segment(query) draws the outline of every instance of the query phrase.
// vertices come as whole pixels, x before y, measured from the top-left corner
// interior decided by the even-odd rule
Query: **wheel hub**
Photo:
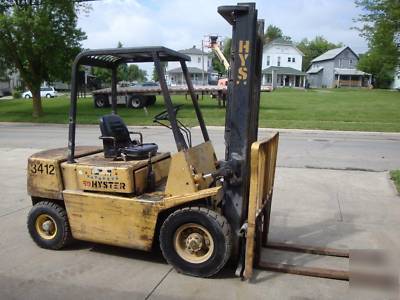
[[[193,233],[189,235],[186,240],[186,246],[187,248],[191,253],[196,252],[197,252],[202,248],[204,240],[203,236],[198,233]]]
[[[42,229],[48,233],[49,235],[51,231],[54,230],[54,224],[49,220],[45,221],[42,225]]]
[[[211,256],[214,250],[214,242],[210,233],[206,228],[198,224],[192,223],[188,223],[179,227],[176,232],[174,236],[174,246],[177,253],[181,258],[191,263],[198,264],[207,261]]]
[[[55,221],[50,215],[46,214],[42,214],[37,217],[37,218],[35,222],[35,227],[37,232],[41,238],[48,240],[54,239],[57,233],[57,226]]]

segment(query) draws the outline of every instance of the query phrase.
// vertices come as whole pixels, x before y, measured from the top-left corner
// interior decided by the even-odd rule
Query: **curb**
[[[278,131],[281,133],[298,134],[296,133],[305,134],[327,134],[348,135],[350,134],[366,136],[391,136],[400,137],[400,132],[380,132],[358,131],[342,131],[334,130],[300,129],[272,128],[259,128],[259,131],[263,132],[272,131]],[[21,126],[25,125],[34,126],[65,127],[68,127],[68,123],[43,123],[21,122],[0,122],[0,125],[6,125],[4,126],[14,125]],[[163,128],[162,126],[144,125],[128,125],[128,127],[142,129],[158,129]],[[223,126],[207,126],[207,129],[222,131],[226,128]],[[94,124],[77,124],[77,127],[98,127],[98,125]],[[200,130],[200,126],[195,126],[190,128],[192,129]]]

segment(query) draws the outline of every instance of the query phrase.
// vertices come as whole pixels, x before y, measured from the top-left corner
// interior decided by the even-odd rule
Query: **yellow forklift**
[[[27,179],[28,192],[31,197],[33,206],[29,213],[27,224],[30,235],[38,246],[48,249],[61,249],[74,239],[149,251],[159,242],[163,257],[178,271],[192,276],[209,277],[219,272],[230,259],[237,267],[237,275],[247,279],[252,277],[253,267],[259,265],[260,248],[267,243],[278,141],[278,133],[272,133],[268,139],[257,141],[264,22],[257,19],[257,11],[253,2],[231,6],[220,6],[217,11],[232,25],[233,30],[225,130],[225,159],[217,160],[193,87],[186,63],[190,58],[183,54],[164,47],[119,48],[84,51],[77,56],[72,66],[72,85],[69,124],[68,147],[43,151],[32,155],[28,160]],[[153,62],[158,75],[166,110],[154,117],[155,123],[171,128],[178,152],[172,154],[159,152],[156,141],[147,142],[140,132],[130,132],[117,112],[117,66],[122,63]],[[75,145],[78,88],[77,77],[81,65],[109,68],[112,72],[112,102],[111,113],[100,118],[100,137],[104,147]],[[173,106],[161,62],[179,61],[185,78],[204,141],[197,145],[192,145],[191,132],[177,117],[181,106]],[[262,267],[282,271],[274,265]]]

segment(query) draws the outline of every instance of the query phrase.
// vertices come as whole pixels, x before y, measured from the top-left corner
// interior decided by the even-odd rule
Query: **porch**
[[[335,71],[335,75],[334,81],[335,87],[370,87],[372,83],[372,75],[368,73],[366,73],[356,69],[343,69],[335,68],[334,73]]]
[[[286,67],[270,67],[262,70],[262,85],[267,86],[271,86],[272,88],[281,87],[294,87],[305,88],[305,79],[306,73],[300,71],[292,68]]]
[[[193,85],[206,85],[208,81],[208,72],[204,72],[204,82],[203,79],[203,72],[201,69],[194,67],[188,67],[188,69]],[[173,86],[182,85],[186,85],[186,82],[182,71],[181,68],[174,68],[176,69],[169,70],[167,73],[168,78],[167,79],[168,83]]]

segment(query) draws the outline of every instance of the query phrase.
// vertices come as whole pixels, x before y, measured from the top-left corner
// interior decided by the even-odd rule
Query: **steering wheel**
[[[154,121],[162,121],[169,120],[168,117],[168,112],[169,111],[165,110],[155,116],[154,117]],[[183,105],[184,104],[180,104],[173,107],[173,112],[174,110],[175,116],[176,116],[178,112]]]

